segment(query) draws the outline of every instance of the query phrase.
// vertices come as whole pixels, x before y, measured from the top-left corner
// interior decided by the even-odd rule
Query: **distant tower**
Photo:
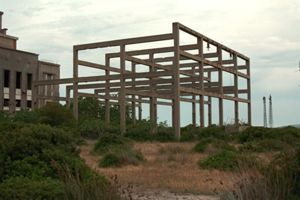
[[[263,111],[264,115],[263,113],[264,117],[264,127],[267,127],[267,118],[266,103],[266,97],[263,97]]]
[[[273,118],[272,103],[272,97],[270,94],[269,99],[269,127],[272,128],[273,126]]]

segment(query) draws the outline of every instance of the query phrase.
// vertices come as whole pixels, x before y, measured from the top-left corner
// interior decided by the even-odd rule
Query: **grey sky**
[[[0,0],[0,10],[5,12],[3,25],[8,28],[8,33],[19,37],[18,48],[20,49],[39,53],[41,59],[53,61],[61,64],[62,77],[70,77],[72,73],[71,69],[72,61],[72,45],[99,41],[171,32],[171,23],[177,21],[182,23],[205,35],[218,41],[250,57],[251,61],[253,111],[253,124],[262,125],[262,96],[272,94],[274,102],[274,122],[276,126],[300,123],[300,75],[298,64],[300,57],[300,0],[253,0],[249,1],[233,0],[214,0],[210,1],[198,0],[126,0],[112,0],[108,1],[100,0],[25,0]],[[182,124],[190,123],[190,107],[183,104],[185,108],[182,113]],[[161,110],[159,119],[166,120],[165,110]],[[225,120],[230,121],[230,112],[225,114]]]

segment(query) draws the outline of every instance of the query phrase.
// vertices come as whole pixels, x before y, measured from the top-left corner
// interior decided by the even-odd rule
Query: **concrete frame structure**
[[[217,98],[219,105],[219,125],[224,125],[223,114],[223,101],[228,100],[234,102],[234,124],[239,125],[239,103],[243,103],[247,104],[248,125],[251,125],[251,100],[250,77],[250,63],[249,58],[179,23],[173,23],[172,33],[102,42],[77,45],[73,46],[73,78],[69,78],[47,81],[37,81],[35,86],[57,84],[73,84],[66,86],[66,96],[58,99],[66,101],[69,107],[71,99],[71,91],[73,91],[73,108],[74,116],[78,118],[78,96],[95,97],[102,100],[105,105],[105,124],[109,126],[110,120],[110,104],[118,104],[120,108],[120,129],[123,134],[126,130],[126,104],[131,104],[133,121],[136,122],[136,106],[138,109],[138,118],[141,119],[141,103],[150,103],[150,119],[155,125],[157,122],[157,105],[161,105],[172,106],[172,125],[174,128],[176,137],[180,139],[180,102],[188,102],[192,103],[192,121],[194,126],[196,126],[196,104],[199,104],[200,127],[204,127],[205,111],[205,105],[207,105],[208,125],[212,125],[212,98]],[[86,50],[107,48],[118,47],[119,51],[111,53],[106,53],[104,57],[105,62],[101,64],[83,60],[79,58],[80,53]],[[94,68],[104,70],[105,74],[96,76],[82,77],[79,76],[79,66]],[[167,41],[173,45],[149,48],[145,48],[134,50],[126,50],[129,46],[141,44],[150,44]],[[224,72],[234,77],[234,84],[229,86],[224,85],[223,76]],[[181,43],[181,37],[182,33],[191,37],[197,42],[186,45]],[[243,89],[239,87],[239,78],[246,79],[246,88]],[[204,47],[216,49],[214,52],[204,53]],[[147,71],[139,72],[137,70],[139,66],[147,67]],[[93,89],[95,93],[84,93],[79,90]],[[112,66],[111,60],[117,58],[120,62]],[[92,82],[94,83],[81,84],[85,82]],[[242,98],[243,93],[247,96]],[[167,57],[163,56],[168,53]],[[228,55],[226,59],[224,55]],[[217,77],[217,81],[213,80]]]
[[[17,50],[17,42],[18,38],[7,34],[7,29],[2,27],[2,20],[3,12],[0,11],[0,111],[4,110],[13,113],[16,111],[41,107],[45,104],[47,100],[38,100],[38,96],[46,96],[59,97],[59,90],[58,86],[47,86],[33,87],[33,82],[39,80],[56,79],[60,79],[60,65],[43,61],[39,61],[38,54]]]

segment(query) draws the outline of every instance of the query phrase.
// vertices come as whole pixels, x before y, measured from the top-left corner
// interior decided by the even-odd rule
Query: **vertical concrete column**
[[[66,106],[69,110],[70,108],[71,102],[70,98],[70,94],[71,90],[69,86],[66,86]]]
[[[247,97],[249,102],[247,103],[248,105],[247,104],[248,110],[247,108],[248,114],[248,125],[251,126],[252,124],[252,118],[251,103],[251,86],[250,71],[250,61],[248,60],[246,60],[247,71],[247,75],[250,77],[247,79],[247,92],[248,90]]]
[[[208,126],[211,126],[212,124],[212,100],[211,96],[208,96]],[[208,82],[210,85],[211,81],[211,72],[208,72],[208,76],[209,82]],[[208,87],[210,88],[211,86],[209,85]]]
[[[156,133],[157,131],[157,118],[156,114],[157,104],[157,98],[155,97],[154,96],[156,92],[155,85],[153,81],[155,79],[152,77],[150,77],[150,84],[151,88],[150,90],[151,94],[150,101],[150,107],[149,105],[150,111],[150,121],[152,122],[153,126],[151,131],[152,133]],[[154,64],[154,54],[152,53],[149,54],[149,59],[152,64]],[[149,72],[155,72],[156,70],[153,65],[151,66],[149,66]]]
[[[135,100],[136,96],[134,95],[132,95],[131,107],[132,113],[132,117],[133,123],[135,126],[136,122],[136,102]],[[131,65],[131,69],[132,73],[136,73],[136,67],[135,63],[132,62]],[[132,87],[135,87],[135,78],[132,78]]]
[[[73,47],[73,114],[76,120],[77,119],[78,121],[78,50]]]
[[[0,111],[4,110],[3,109],[4,103],[4,69],[0,69]]]
[[[180,65],[180,58],[179,29],[179,24],[177,23],[173,23],[173,27],[174,47],[174,51],[173,70],[173,89],[174,93],[173,102],[173,126],[175,130],[175,136],[177,140],[180,140],[181,135],[180,130],[180,79],[179,75]]]
[[[32,91],[32,108],[35,109],[39,108],[39,100],[38,96],[40,93],[40,91],[41,87],[45,88],[43,87],[45,86],[38,86],[35,84],[33,84]],[[37,67],[35,72],[32,75],[32,80],[43,80],[41,79],[43,78],[39,79],[39,77],[42,77],[41,73],[40,75],[39,72],[40,74],[39,65],[37,62]]]
[[[28,88],[27,83],[27,73],[26,71],[22,71],[21,80],[21,109],[23,110],[27,108],[27,86]]]
[[[193,102],[192,103],[192,121],[193,127],[196,127],[196,97],[193,93],[192,98]],[[195,74],[195,68],[193,65],[192,70],[192,74]],[[195,81],[192,81],[192,84],[194,88],[195,86]]]
[[[9,112],[14,113],[16,108],[16,71],[12,70],[11,69],[10,74],[9,95]]]
[[[105,125],[107,128],[110,124],[110,101],[109,97],[110,93],[109,92],[109,88],[110,80],[106,80],[105,85]],[[105,64],[106,66],[110,66],[110,59],[106,54],[105,59]],[[109,70],[105,70],[105,75],[108,76],[109,76],[110,72]]]
[[[120,67],[121,71],[120,88],[119,98],[120,114],[120,124],[121,134],[124,134],[126,131],[126,113],[125,96],[125,81],[124,77],[125,69],[125,45],[120,45]]]
[[[221,98],[220,96],[219,101],[219,125],[222,126],[224,125],[223,116],[224,115],[223,112],[223,73],[222,68],[223,70],[222,63],[222,50],[220,46],[217,46],[218,62],[219,67],[220,67],[218,71],[218,79],[220,91]]]
[[[142,119],[142,102],[141,104],[142,97],[140,96],[137,98],[140,100],[138,108],[138,120],[141,121]]]
[[[203,93],[205,92],[204,87],[204,69],[203,61],[199,62],[199,87],[202,92],[202,95],[199,95],[199,104],[200,122],[200,127],[204,127],[204,97]],[[201,37],[202,38],[197,38],[198,52],[201,59],[202,60],[204,60],[203,51],[203,38]]]
[[[238,69],[237,56],[234,52],[233,57],[233,61],[235,70],[234,77],[234,94],[235,98],[238,98],[238,74],[237,76]],[[234,102],[234,114],[235,118],[234,122],[236,126],[239,126],[239,103],[237,99]]]

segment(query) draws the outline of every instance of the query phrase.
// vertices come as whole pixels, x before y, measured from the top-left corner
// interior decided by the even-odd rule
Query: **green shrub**
[[[119,167],[125,165],[137,165],[139,162],[144,160],[143,156],[141,153],[131,149],[125,149],[127,150],[122,150],[110,152],[104,155],[104,157],[100,160],[99,165],[99,166],[104,167]]]
[[[212,125],[212,126],[204,128],[200,128],[200,129],[197,133],[196,131],[198,139],[208,138],[221,139],[226,139],[228,136],[229,135],[225,133],[225,129],[222,125],[222,127],[214,125]]]
[[[214,155],[210,156],[203,160],[200,160],[198,163],[201,168],[207,169],[211,169],[228,170],[230,171],[238,169],[240,161],[243,159],[240,155],[236,152],[225,150],[224,150]]]
[[[104,156],[100,161],[99,166],[104,167],[117,167],[121,166],[122,162],[119,156],[114,153],[109,153],[105,155]]]
[[[98,119],[89,119],[91,120],[86,120],[82,122],[79,126],[79,131],[81,136],[85,138],[92,139],[97,139],[99,136],[104,134],[105,132],[104,123]]]
[[[13,121],[16,122],[33,123],[39,123],[39,113],[35,111],[22,110],[17,112],[16,112],[13,118]]]
[[[263,139],[261,140],[248,142],[243,144],[239,149],[244,152],[260,152],[277,151],[281,151],[292,148],[292,146],[278,139]]]
[[[43,107],[38,110],[39,116],[39,121],[44,124],[49,124],[49,125],[57,127],[62,126],[73,126],[77,123],[76,122],[71,111],[61,105],[57,103],[49,102]]]
[[[0,200],[10,200],[14,199],[19,200],[31,200],[29,199],[41,200],[45,199],[50,200],[61,200],[65,199],[64,196],[64,189],[63,185],[60,181],[48,178],[37,180],[26,177],[14,177],[6,180],[0,184]]]
[[[125,137],[127,137],[137,141],[152,141],[153,139],[153,134],[150,133],[153,126],[153,125],[150,121],[146,120],[139,120],[136,125],[133,125],[129,126],[126,132]]]
[[[101,153],[101,154],[105,153],[114,149],[129,149],[127,148],[131,147],[131,141],[126,138],[119,135],[113,134],[105,134],[101,136],[100,136],[96,143],[94,147],[94,152]]]
[[[190,124],[182,128],[181,129],[181,136],[180,140],[181,142],[194,141],[197,139],[197,133],[198,135],[200,130],[199,127],[195,127],[191,124]]]
[[[75,169],[77,170],[70,169],[68,165],[55,164],[54,165],[58,172],[58,176],[59,180],[63,183],[65,199],[80,199],[97,200],[101,199],[106,200],[122,200],[118,192],[118,186],[110,184],[104,177],[97,174],[89,169]]]
[[[194,151],[201,153],[205,152],[205,151],[209,144],[210,145],[218,151],[226,150],[229,151],[236,151],[236,149],[235,147],[231,145],[226,141],[221,140],[212,138],[204,138],[197,143],[194,148]]]
[[[157,133],[155,134],[153,134],[153,140],[159,141],[162,142],[166,142],[175,141],[175,136],[173,128],[167,126],[166,123],[160,123],[157,128]]]
[[[194,146],[193,150],[196,152],[203,153],[206,149],[207,145],[212,142],[212,139],[210,138],[206,138],[208,139],[204,139],[199,142]]]

